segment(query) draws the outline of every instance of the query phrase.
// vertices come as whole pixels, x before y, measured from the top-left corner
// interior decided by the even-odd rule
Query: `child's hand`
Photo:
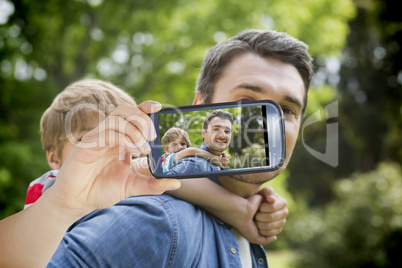
[[[238,212],[235,219],[230,219],[232,225],[236,228],[239,233],[251,243],[257,244],[266,245],[276,240],[278,238],[275,236],[266,236],[260,233],[255,221],[254,222],[254,218],[260,206],[263,201],[263,197],[259,194],[255,194],[245,199],[245,203],[241,210],[243,212]]]
[[[88,132],[70,155],[60,170],[55,183],[49,192],[61,207],[72,209],[86,213],[98,208],[103,208],[111,206],[123,199],[133,195],[150,194],[159,194],[171,188],[179,188],[180,181],[172,179],[156,179],[151,176],[144,175],[131,168],[131,156],[139,156],[150,152],[148,141],[155,139],[156,135],[153,124],[147,114],[158,111],[161,107],[159,103],[147,101],[136,107],[126,104],[121,104],[96,128]]]
[[[237,217],[233,223],[234,227],[251,243],[266,245],[276,240],[277,236],[276,235],[280,233],[286,221],[286,216],[288,215],[287,204],[286,200],[275,193],[272,187],[265,187],[257,194],[245,199],[246,201],[241,213],[237,213],[241,217]]]
[[[219,166],[222,168],[226,168],[230,162],[230,156],[225,153],[222,153],[220,156],[220,161]]]
[[[210,154],[212,155],[204,158],[212,163],[212,164],[222,167],[221,164],[221,157],[219,156],[214,155]]]
[[[267,186],[262,189],[259,193],[263,198],[258,211],[255,215],[255,223],[258,228],[260,235],[268,237],[272,237],[275,236],[281,232],[283,227],[286,222],[286,217],[288,214],[287,204],[286,200],[282,197],[275,193],[272,187]]]

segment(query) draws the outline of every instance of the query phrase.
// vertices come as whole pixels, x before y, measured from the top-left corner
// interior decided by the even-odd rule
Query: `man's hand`
[[[287,208],[287,201],[282,197],[275,193],[273,187],[267,186],[262,189],[259,193],[263,198],[263,199],[257,213],[255,215],[255,224],[257,225],[260,235],[267,237],[274,237],[281,232],[286,222],[286,217],[289,212]]]
[[[136,107],[126,104],[121,104],[97,127],[86,134],[65,162],[59,172],[55,183],[49,190],[60,207],[79,211],[85,214],[95,209],[109,207],[123,199],[133,195],[160,194],[169,189],[176,189],[180,187],[180,181],[173,179],[156,179],[152,176],[141,174],[131,168],[131,156],[138,157],[142,154],[150,154],[150,147],[148,142],[156,138],[156,133],[152,122],[147,114],[159,111],[161,106],[158,102],[147,101]]]

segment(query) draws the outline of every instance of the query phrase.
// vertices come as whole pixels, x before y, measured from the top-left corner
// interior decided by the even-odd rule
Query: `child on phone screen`
[[[36,201],[54,183],[57,178],[58,171],[71,152],[85,134],[96,127],[101,122],[121,103],[126,103],[136,106],[135,102],[127,93],[113,85],[103,81],[91,79],[86,79],[71,84],[60,93],[42,116],[40,124],[42,145],[49,165],[52,169],[37,179],[31,182],[28,189],[24,208],[28,207]],[[256,241],[256,236],[260,237],[256,226],[253,221],[254,215],[260,213],[259,222],[264,222],[264,216],[257,210],[259,206],[265,206],[264,202],[259,203],[255,210],[250,209],[249,200],[243,198],[231,193],[220,186],[206,179],[191,179],[186,181],[178,192],[169,191],[168,193],[193,204],[203,208],[222,220],[235,227],[247,239],[251,242]],[[177,157],[183,157],[187,154],[196,155],[198,148],[191,148],[187,151],[171,148],[166,151],[176,152]],[[224,167],[225,157],[214,156],[216,161]],[[180,135],[189,136],[183,130]],[[254,232],[250,233],[250,226],[254,227]],[[187,147],[191,144],[188,139]],[[215,198],[220,200],[214,202]],[[211,203],[215,203],[211,208]]]
[[[178,160],[186,157],[195,156],[203,158],[209,161],[223,169],[229,164],[230,158],[227,154],[223,153],[219,156],[213,154],[207,151],[194,147],[190,147],[191,143],[188,134],[184,130],[179,128],[174,127],[167,130],[163,136],[161,140],[165,152],[162,156],[162,163],[163,173],[166,174],[171,168],[174,164]]]

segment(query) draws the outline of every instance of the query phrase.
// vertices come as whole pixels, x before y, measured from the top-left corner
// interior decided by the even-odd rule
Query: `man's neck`
[[[257,193],[260,189],[261,185],[256,184],[252,184],[239,181],[228,176],[222,176],[217,178],[219,182],[223,187],[229,191],[242,197],[246,198]]]

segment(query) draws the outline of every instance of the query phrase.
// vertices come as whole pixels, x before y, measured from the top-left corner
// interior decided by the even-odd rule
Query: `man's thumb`
[[[159,192],[161,194],[166,191],[175,190],[179,189],[181,187],[181,183],[180,180],[176,179],[157,179],[154,184],[153,186],[155,187],[155,192]]]

